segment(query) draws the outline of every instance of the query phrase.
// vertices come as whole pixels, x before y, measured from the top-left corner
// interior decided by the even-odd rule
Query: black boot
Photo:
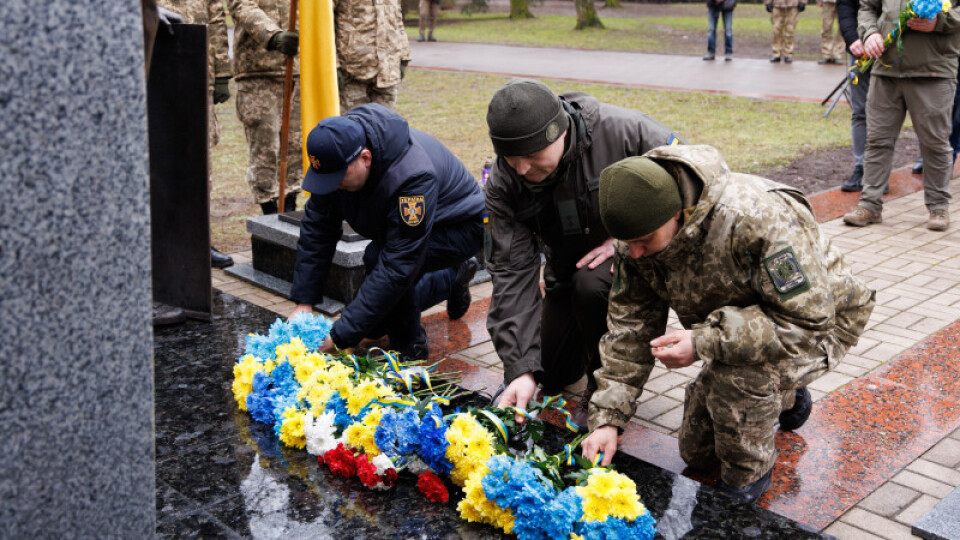
[[[722,480],[718,481],[717,488],[728,493],[746,504],[752,504],[768,490],[772,483],[772,469],[759,479],[752,483],[742,487],[734,487],[727,484]]]
[[[266,202],[260,204],[262,211],[263,215],[277,214],[278,210],[277,199],[273,199]]]
[[[846,192],[854,192],[862,190],[863,166],[861,165],[856,165],[855,169],[850,178],[843,182],[841,186],[841,191]]]
[[[233,259],[229,256],[219,251],[215,248],[211,247],[211,265],[213,268],[217,268],[221,269],[229,267],[233,265],[234,263]]]
[[[799,428],[806,422],[810,415],[812,410],[812,397],[809,390],[805,387],[795,389],[795,402],[792,408],[781,412],[779,416],[780,430],[785,431],[791,431]]]
[[[450,319],[455,320],[461,318],[466,313],[470,306],[472,298],[470,294],[469,285],[479,268],[479,265],[474,256],[459,265],[457,275],[451,287],[450,294],[447,301],[447,312]]]
[[[425,338],[421,341],[416,341],[412,343],[397,347],[392,346],[389,348],[396,350],[399,354],[401,361],[425,360],[429,358],[429,349]]]
[[[922,174],[924,166],[922,156],[916,160],[911,170],[913,174]]]
[[[296,211],[297,207],[296,206],[297,197],[298,193],[287,193],[284,198],[284,212],[291,212]]]

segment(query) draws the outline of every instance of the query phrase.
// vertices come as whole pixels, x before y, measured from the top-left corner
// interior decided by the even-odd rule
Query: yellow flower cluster
[[[603,521],[610,516],[622,518],[628,521],[633,521],[645,511],[645,507],[640,503],[635,484],[631,479],[619,473],[602,469],[593,469],[585,486],[576,487],[576,492],[583,500],[583,521]]]
[[[486,469],[485,463],[494,454],[493,441],[493,436],[471,416],[467,414],[458,414],[451,423],[446,433],[446,439],[449,445],[446,451],[446,457],[454,465],[451,474],[451,479],[457,486],[464,486],[471,474],[481,468]]]
[[[354,386],[348,395],[342,392],[340,396],[347,396],[347,410],[352,416],[356,416],[365,406],[370,403],[386,397],[391,397],[395,396],[393,390],[386,386],[379,380],[367,379]]]
[[[297,409],[296,407],[288,407],[284,410],[279,439],[286,445],[300,449],[304,449],[306,444],[305,431],[305,411]]]
[[[472,472],[463,488],[465,497],[458,504],[457,508],[463,518],[473,522],[490,524],[503,530],[508,534],[512,534],[514,526],[515,517],[510,510],[501,508],[494,502],[487,499],[481,483],[482,479],[489,471],[485,464]]]
[[[341,396],[349,396],[353,391],[353,385],[350,379],[354,372],[353,368],[341,363],[333,361],[328,363],[323,367],[318,367],[303,379],[297,379],[301,386],[298,395],[298,399],[307,399],[311,405],[311,410],[315,416],[319,416],[323,413],[327,402],[334,392],[339,392]]]
[[[381,453],[375,442],[374,436],[385,410],[378,406],[373,406],[370,411],[360,423],[354,423],[345,429],[343,434],[348,446],[354,449],[361,450],[372,459]]]
[[[232,384],[232,389],[235,399],[238,403],[240,410],[247,411],[247,397],[253,391],[252,384],[254,376],[259,372],[264,371],[268,374],[272,372],[275,364],[272,360],[264,363],[261,359],[247,353],[239,362],[235,364],[233,369],[234,375],[234,380]]]

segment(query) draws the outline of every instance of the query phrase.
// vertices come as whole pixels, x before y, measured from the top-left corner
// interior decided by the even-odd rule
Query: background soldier
[[[280,147],[285,61],[286,56],[297,57],[299,40],[297,32],[282,30],[288,22],[290,3],[286,0],[229,0],[230,11],[235,22],[234,57],[237,86],[237,114],[244,127],[249,149],[249,159],[245,178],[264,214],[275,214],[278,209],[278,163],[283,151]],[[296,57],[294,62],[294,84],[290,115],[288,146],[286,150],[287,168],[285,199],[285,211],[295,210],[302,177],[302,155],[300,127],[299,66]]]
[[[334,0],[334,13],[341,115],[363,103],[378,103],[390,108],[394,108],[397,98],[399,85],[410,59],[409,43],[404,28],[399,0],[374,1],[370,0]]]
[[[220,128],[214,105],[227,101],[230,97],[229,80],[233,76],[228,47],[228,39],[222,0],[158,0],[157,5],[179,14],[187,24],[207,24],[208,41],[208,176],[212,179],[213,175],[211,155],[214,147],[218,144]],[[216,268],[225,268],[234,264],[232,258],[211,247],[211,265]]]
[[[607,465],[616,451],[618,433],[634,415],[637,401],[657,358],[669,369],[683,368],[703,359],[704,367],[687,389],[678,441],[682,458],[693,468],[708,470],[720,465],[720,487],[751,503],[769,487],[776,454],[774,439],[778,419],[782,430],[796,429],[805,422],[813,405],[805,386],[834,366],[860,338],[874,305],[874,292],[853,276],[838,250],[820,230],[808,203],[799,190],[758,177],[731,173],[715,148],[704,146],[679,146],[654,149],[643,157],[628,158],[604,170],[600,179],[600,214],[609,232],[617,238],[616,271],[609,307],[609,331],[599,344],[603,365],[596,375],[599,387],[590,401],[590,435],[583,443],[584,455],[591,459],[601,450]],[[676,312],[684,330],[664,335],[670,307]]]
[[[587,423],[585,405],[593,388],[592,373],[600,364],[597,343],[606,330],[607,299],[612,277],[610,262],[613,242],[600,220],[597,189],[600,170],[616,161],[677,140],[671,130],[645,114],[599,102],[591,96],[579,92],[556,95],[545,84],[532,80],[514,79],[495,93],[488,107],[487,122],[497,159],[486,187],[487,209],[492,240],[488,263],[494,287],[486,326],[504,366],[504,389],[497,405],[525,407],[535,393],[537,382],[551,395],[563,389],[582,395],[573,421],[582,427]],[[544,272],[545,296],[540,290],[541,244],[545,246],[547,262]]]
[[[791,63],[795,40],[795,28],[799,13],[805,10],[805,3],[797,0],[765,0],[766,10],[771,14],[772,32],[772,55],[769,61],[776,63],[782,60],[786,63]]]

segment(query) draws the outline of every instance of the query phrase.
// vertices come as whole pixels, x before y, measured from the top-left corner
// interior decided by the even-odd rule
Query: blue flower
[[[335,392],[327,402],[325,411],[333,411],[335,415],[334,423],[338,428],[343,429],[349,426],[353,423],[353,419],[347,411],[347,405],[345,400],[340,396],[339,392]]]
[[[251,415],[256,421],[269,424],[274,424],[274,400],[278,396],[279,392],[272,388],[272,377],[264,372],[260,372],[254,375],[253,382],[253,391],[247,396],[247,406]]]
[[[413,454],[418,450],[419,444],[417,435],[419,431],[419,417],[414,409],[406,409],[400,412],[390,409],[384,413],[375,433],[375,440],[378,449],[391,457]]]
[[[938,13],[942,11],[943,7],[943,3],[942,0],[913,0],[911,3],[911,8],[918,17],[930,20],[934,19]]]
[[[291,330],[291,334],[300,337],[305,346],[308,351],[314,351],[318,349],[322,343],[329,335],[332,325],[332,321],[322,316],[306,313],[301,313],[287,321]]]
[[[603,521],[596,521],[578,522],[577,527],[577,533],[583,536],[585,540],[615,540],[623,538],[628,538],[640,540],[652,540],[656,532],[655,527],[655,521],[648,511],[630,523],[621,518],[610,517]]]
[[[443,420],[442,411],[435,404],[431,404],[431,408],[421,421],[418,433],[419,439],[419,455],[424,462],[437,473],[443,475],[448,475],[454,466],[446,457],[446,451],[449,445],[445,436],[447,425]]]
[[[277,365],[272,372],[272,376],[274,381],[274,385],[283,395],[296,395],[299,390],[301,385],[296,380],[294,367],[287,361],[285,360]]]
[[[481,481],[485,496],[501,507],[511,510],[515,518],[514,531],[521,540],[545,540],[568,537],[574,528],[574,524],[581,516],[580,500],[572,487],[558,494],[552,485],[546,480],[541,471],[528,462],[514,459],[504,456],[494,456],[486,462],[489,471]]]

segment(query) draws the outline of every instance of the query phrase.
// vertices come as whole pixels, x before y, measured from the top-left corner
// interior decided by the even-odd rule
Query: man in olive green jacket
[[[950,180],[952,175],[952,147],[949,141],[960,50],[960,8],[954,6],[950,11],[938,13],[934,19],[911,18],[902,32],[902,56],[896,45],[884,50],[883,41],[896,24],[900,11],[909,5],[909,0],[862,0],[858,17],[859,31],[867,57],[876,59],[871,72],[871,80],[867,103],[867,142],[865,150],[863,188],[857,209],[843,216],[844,222],[853,226],[864,226],[882,221],[882,195],[887,185],[891,169],[894,149],[905,115],[908,109],[920,143],[923,162],[924,201],[929,214],[927,229],[945,231],[949,225]]]
[[[720,465],[721,487],[751,503],[769,487],[776,456],[774,437],[778,420],[782,430],[796,429],[804,423],[813,405],[805,386],[833,367],[858,340],[872,311],[875,293],[849,271],[839,251],[820,230],[807,200],[796,189],[755,176],[731,173],[717,151],[710,146],[674,146],[655,149],[641,157],[628,158],[604,170],[600,179],[600,213],[608,231],[617,239],[614,282],[609,299],[608,332],[599,343],[603,367],[596,372],[598,387],[590,402],[590,437],[583,442],[584,454],[591,459],[601,450],[607,464],[617,449],[617,434],[629,422],[656,359],[672,370],[704,362],[701,372],[687,387],[678,443],[682,458],[693,468],[708,470]],[[685,330],[665,334],[668,312],[672,307]]]

